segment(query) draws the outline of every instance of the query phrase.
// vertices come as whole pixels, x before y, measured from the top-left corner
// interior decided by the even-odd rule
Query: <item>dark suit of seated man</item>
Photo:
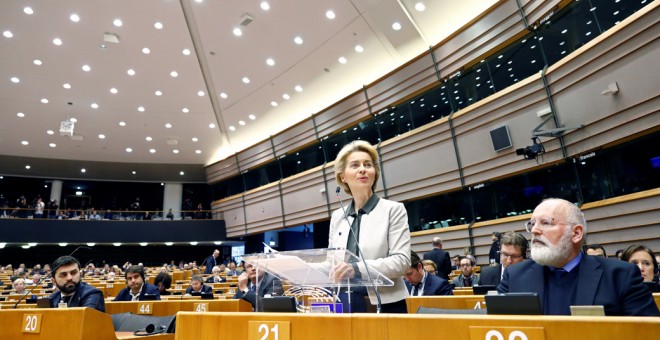
[[[222,271],[219,266],[214,266],[212,269],[212,276],[209,276],[206,280],[207,283],[219,283],[226,282],[226,279],[220,276],[220,275]]]
[[[64,301],[68,307],[87,307],[95,309],[101,312],[105,312],[105,306],[103,292],[96,288],[81,281],[80,263],[77,259],[71,256],[63,256],[55,260],[52,267],[54,268],[53,275],[58,291],[49,296],[50,308],[57,308],[60,301]]]
[[[258,297],[259,298],[274,296],[282,296],[284,293],[281,281],[273,276],[263,271],[259,271],[259,285],[258,292],[256,288],[257,278],[257,272],[255,267],[250,264],[246,264],[245,270],[238,278],[238,292],[232,297],[235,299],[242,299],[251,303],[254,311]],[[259,310],[262,310],[262,305],[260,304]]]
[[[642,279],[639,269],[630,263],[587,255],[581,252],[581,246],[587,230],[585,217],[577,206],[565,200],[553,198],[545,200],[537,206],[532,215],[532,219],[525,224],[528,231],[532,234],[531,249],[532,261],[526,261],[507,268],[498,289],[500,293],[515,292],[537,292],[545,315],[570,315],[570,305],[603,305],[606,315],[647,316],[660,316],[660,313],[651,293],[642,283]]]
[[[156,295],[156,300],[160,300],[160,292],[157,286],[145,282],[145,276],[143,266],[135,265],[128,268],[125,273],[127,287],[122,289],[118,294],[113,301],[144,301],[144,294]]]
[[[500,235],[500,251],[498,256],[500,256],[500,264],[494,266],[482,267],[479,279],[479,285],[490,285],[497,286],[500,282],[504,271],[507,267],[525,260],[527,256],[528,242],[522,234],[511,231]]]
[[[211,286],[207,286],[203,284],[203,280],[202,277],[198,276],[193,276],[191,279],[191,286],[186,289],[185,294],[190,294],[194,292],[197,293],[204,293],[204,294],[208,293],[213,294],[213,290]]]
[[[424,296],[447,295],[453,295],[452,288],[448,281],[440,276],[432,275],[425,270],[421,260],[416,252],[411,251],[411,266],[406,271],[404,275],[406,279],[405,284],[411,296]]]

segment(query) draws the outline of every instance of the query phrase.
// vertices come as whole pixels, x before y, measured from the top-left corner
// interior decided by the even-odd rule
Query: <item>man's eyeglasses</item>
[[[502,259],[508,258],[512,260],[513,261],[515,261],[523,257],[522,256],[522,255],[509,254],[507,253],[501,252],[500,255]]]
[[[564,224],[573,225],[576,223],[564,222],[556,220],[553,218],[543,218],[545,219],[536,220],[532,219],[524,223],[526,231],[530,233],[535,226],[541,230],[545,230],[549,229],[554,226],[557,225]]]

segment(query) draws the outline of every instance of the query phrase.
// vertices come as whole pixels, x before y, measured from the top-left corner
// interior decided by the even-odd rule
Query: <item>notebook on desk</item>
[[[476,295],[485,295],[490,291],[495,291],[497,290],[495,285],[480,285],[478,286],[473,286],[473,294]]]
[[[540,304],[539,298],[537,293],[504,293],[506,294],[490,295],[484,295],[487,309],[487,314],[496,315],[542,315],[543,311]]]

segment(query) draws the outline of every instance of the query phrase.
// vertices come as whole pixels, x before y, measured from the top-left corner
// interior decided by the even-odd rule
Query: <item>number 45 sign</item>
[[[290,340],[290,321],[248,321],[248,340]]]

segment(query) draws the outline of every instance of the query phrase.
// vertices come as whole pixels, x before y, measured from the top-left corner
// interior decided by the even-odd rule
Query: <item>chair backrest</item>
[[[168,316],[156,316],[138,315],[130,313],[120,313],[118,314],[112,314],[111,316],[114,328],[115,331],[134,332],[147,329],[151,325],[157,330],[162,330],[163,333],[175,333],[175,321],[176,315]]]
[[[432,308],[420,306],[417,311],[417,314],[487,314],[487,309],[454,309],[436,308]]]

